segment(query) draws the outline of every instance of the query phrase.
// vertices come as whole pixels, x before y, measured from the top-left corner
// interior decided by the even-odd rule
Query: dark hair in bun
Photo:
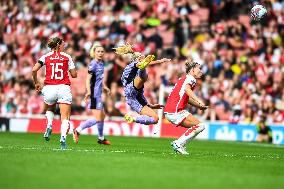
[[[185,61],[186,69],[186,73],[190,73],[188,72],[196,66],[196,65],[200,65],[196,62],[194,62],[192,58],[190,58]]]
[[[50,38],[48,41],[48,47],[52,49],[53,50],[57,50],[60,44],[61,45],[63,41],[63,39],[59,37],[52,37],[54,38]]]

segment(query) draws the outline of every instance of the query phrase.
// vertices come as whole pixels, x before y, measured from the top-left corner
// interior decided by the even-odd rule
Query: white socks
[[[104,140],[104,136],[98,136],[99,141],[100,140]]]
[[[82,127],[78,126],[76,129],[77,132],[80,133],[81,133],[82,129]]]
[[[52,128],[52,124],[54,117],[54,113],[51,111],[46,111],[46,114],[45,114],[47,121],[47,128]]]
[[[69,120],[62,120],[61,127],[61,136],[62,136],[66,138],[67,135],[70,129],[70,124]]]
[[[183,146],[188,142],[194,138],[201,132],[205,129],[205,125],[204,123],[200,123],[190,128],[178,139],[175,141],[179,144]]]

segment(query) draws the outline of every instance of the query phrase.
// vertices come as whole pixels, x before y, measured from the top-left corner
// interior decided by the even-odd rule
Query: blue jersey
[[[104,74],[104,63],[102,62],[97,62],[97,61],[93,59],[90,63],[88,69],[88,73],[92,75],[90,83],[91,95],[91,97],[96,98],[97,98],[101,97],[102,93],[102,86]]]

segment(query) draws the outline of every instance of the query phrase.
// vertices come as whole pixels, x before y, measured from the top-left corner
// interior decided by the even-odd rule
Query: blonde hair
[[[114,48],[112,49],[114,49],[116,54],[120,55],[120,57],[125,58],[127,58],[130,62],[133,61],[142,56],[142,53],[138,52],[134,52],[133,48],[132,50],[132,45],[129,44],[129,43],[125,43],[127,44]]]
[[[90,51],[90,56],[91,58],[95,58],[95,52],[96,48],[100,47],[104,48],[103,47],[100,42],[95,42],[91,48]]]
[[[134,52],[131,45],[129,43],[125,43],[127,44],[114,48],[112,49],[114,49],[116,54],[121,55],[121,56],[129,53],[133,54]]]

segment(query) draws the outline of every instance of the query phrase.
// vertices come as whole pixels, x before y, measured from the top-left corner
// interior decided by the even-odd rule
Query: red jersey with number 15
[[[42,66],[46,65],[45,72],[45,79],[44,84],[47,85],[58,85],[63,84],[70,85],[71,83],[69,79],[69,70],[74,69],[75,67],[74,63],[70,55],[67,54],[63,52],[52,51],[42,56],[38,61]]]
[[[192,90],[193,90],[196,84],[196,79],[192,76],[188,74],[183,76],[182,76],[176,84],[169,95],[164,109],[164,112],[169,113],[176,113],[181,111],[185,109],[186,105],[188,104],[189,98],[185,91],[187,83],[188,84],[190,85]]]

